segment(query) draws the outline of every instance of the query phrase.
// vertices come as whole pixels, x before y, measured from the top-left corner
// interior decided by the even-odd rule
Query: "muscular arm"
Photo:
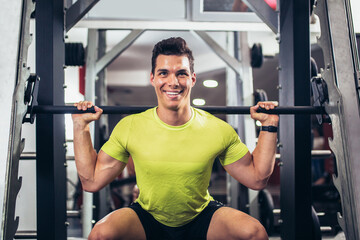
[[[259,135],[257,145],[252,154],[248,153],[243,157],[237,161],[231,164],[224,166],[225,170],[233,177],[241,183],[248,187],[256,190],[263,189],[266,185],[268,180],[272,173],[275,162],[277,138],[277,133],[261,131]],[[253,119],[261,121],[263,126],[278,126],[278,116],[256,113],[258,106],[252,107],[251,114]],[[275,107],[277,104],[269,103],[259,103],[260,105],[263,104],[262,107],[270,109]]]
[[[98,155],[93,146],[91,140],[89,124],[92,121],[97,120],[101,116],[102,110],[99,108],[95,107],[97,113],[93,114],[89,113],[83,114],[75,114],[71,116],[73,120],[75,161],[78,174],[82,184],[82,186],[85,191],[94,192],[99,190],[107,184],[111,182],[115,177],[119,175],[124,168],[126,164],[115,159],[101,150]],[[75,105],[80,109],[86,109],[92,106],[92,103],[84,102]]]

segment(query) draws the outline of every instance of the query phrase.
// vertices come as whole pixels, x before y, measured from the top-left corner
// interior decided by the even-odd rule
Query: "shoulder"
[[[220,119],[206,111],[198,108],[193,108],[194,112],[196,116],[196,117],[209,120],[212,121],[216,121],[220,120]]]
[[[222,129],[226,129],[233,130],[232,126],[231,126],[225,121],[213,115],[208,112],[201,109],[195,108],[194,109],[197,119],[201,121],[207,121],[205,122],[213,127],[215,126],[218,128]]]
[[[143,120],[141,119],[151,118],[153,115],[154,108],[152,108],[140,113],[134,114],[129,115],[121,119],[118,123],[119,126],[119,124],[122,125],[130,124],[134,121]]]
[[[132,121],[134,116],[133,115],[129,115],[125,117],[124,117],[117,123],[116,127],[120,127],[124,125],[128,125],[131,124]]]

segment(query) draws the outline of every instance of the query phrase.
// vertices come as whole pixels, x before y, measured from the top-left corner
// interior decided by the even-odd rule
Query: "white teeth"
[[[180,93],[178,92],[166,92],[167,94],[172,95],[178,95]]]

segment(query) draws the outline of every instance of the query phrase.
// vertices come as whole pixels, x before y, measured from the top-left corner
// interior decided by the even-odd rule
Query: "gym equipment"
[[[321,37],[320,41],[325,55],[326,70],[322,71],[322,76],[327,84],[329,89],[329,103],[325,104],[326,112],[330,113],[334,134],[334,140],[331,141],[331,146],[336,156],[339,173],[336,177],[337,187],[340,191],[343,204],[342,217],[339,213],[339,219],[346,234],[348,239],[359,239],[359,205],[356,203],[359,198],[359,193],[356,188],[359,184],[359,177],[354,173],[360,169],[356,163],[358,160],[356,141],[359,135],[359,109],[354,108],[354,103],[358,103],[358,87],[359,71],[357,57],[354,53],[354,48],[352,40],[353,35],[352,28],[350,5],[348,0],[336,1],[324,1],[318,1],[318,5],[315,10],[318,13],[321,24]],[[283,31],[279,26],[280,32],[277,39],[283,43],[286,42],[289,31]],[[14,137],[12,141],[15,142],[15,150],[11,149],[11,154],[18,149],[16,144],[21,145],[21,139]],[[11,189],[9,191],[16,196],[17,190],[11,182],[5,185]],[[283,11],[291,8],[285,8],[295,2],[290,0],[288,4],[283,4],[279,12],[285,12]],[[11,172],[16,175],[18,169],[14,168],[10,168]],[[56,227],[62,226],[64,222],[58,221]],[[10,217],[5,217],[5,221],[10,221],[14,220]],[[286,65],[280,65],[279,69],[286,69]],[[11,207],[6,206],[6,210],[11,212]],[[57,21],[49,22],[45,23],[50,25]],[[42,226],[50,223],[41,223],[38,225]],[[15,129],[21,128],[17,123]],[[42,9],[38,9],[37,13],[41,13]],[[48,175],[55,176],[51,171]],[[288,68],[293,71],[293,65]],[[293,219],[297,220],[299,219],[296,215]],[[291,231],[291,227],[284,231]],[[297,42],[294,46],[300,46]],[[288,15],[293,15],[291,11]],[[41,20],[37,18],[37,23]],[[54,36],[49,40],[54,40]],[[25,98],[22,94],[21,99]],[[63,11],[63,7],[59,10]],[[284,16],[287,14],[279,14]],[[41,54],[37,55],[41,58]],[[10,229],[7,225],[6,228]]]
[[[312,150],[311,153],[311,157],[314,158],[320,159],[320,158],[324,159],[322,158],[328,158],[333,157],[333,153],[329,150]],[[277,160],[281,159],[281,155],[280,154],[276,154],[276,158]]]
[[[82,43],[65,43],[65,65],[68,66],[83,66],[85,63],[85,50]]]
[[[311,86],[313,98],[313,106],[324,106],[324,104],[329,102],[328,92],[326,83],[323,78],[319,77],[316,76],[311,79]],[[330,122],[330,119],[328,115],[323,115],[317,114],[316,116],[319,124],[321,124],[324,122]]]
[[[274,229],[275,225],[274,223],[275,215],[277,215],[281,213],[281,209],[275,209],[272,197],[270,193],[267,189],[262,189],[264,190],[259,191],[258,197],[258,201],[260,213],[260,218],[259,220],[266,230],[269,236],[270,236],[274,233]],[[314,240],[321,240],[322,238],[322,228],[321,228],[319,220],[318,215],[313,206],[311,206],[312,225],[312,229],[314,238]]]
[[[360,195],[358,188],[360,184],[360,178],[358,172],[360,171],[358,147],[359,149],[358,141],[360,134],[360,130],[358,126],[360,125],[359,94],[359,81],[360,75],[358,54],[356,50],[356,42],[352,20],[351,5],[349,0],[337,1],[321,1],[316,1],[318,2],[314,12],[319,18],[321,30],[321,36],[318,40],[318,44],[322,49],[324,56],[325,68],[320,72],[322,77],[326,83],[328,90],[329,102],[324,104],[326,111],[331,119],[333,134],[333,139],[329,139],[329,145],[335,156],[337,169],[337,175],[333,176],[335,185],[339,192],[341,200],[342,211],[338,215],[338,221],[345,234],[346,239],[360,239],[360,207],[359,203]]]
[[[316,61],[311,57],[310,62],[311,66],[310,71],[311,69],[311,94],[313,98],[313,106],[324,106],[325,103],[329,103],[328,91],[326,83],[322,77],[318,75],[318,69]],[[324,122],[330,123],[331,121],[328,115],[323,115],[317,114],[316,116],[319,124],[321,125]]]
[[[28,113],[37,114],[71,114],[92,113],[96,113],[93,107],[85,111],[78,110],[75,106],[51,106],[39,105],[35,106],[28,110]],[[271,114],[324,114],[325,112],[323,107],[299,106],[294,106],[292,107],[277,107],[274,109],[267,110],[265,109],[259,108],[258,112],[261,112]],[[250,106],[207,106],[198,108],[209,112],[215,114],[250,114]],[[103,109],[103,114],[127,114],[138,113],[146,110],[154,106],[98,106]]]
[[[262,45],[259,43],[254,43],[251,49],[251,67],[254,68],[259,68],[262,66],[264,55],[263,57],[262,49]]]
[[[273,232],[274,228],[274,205],[272,197],[269,191],[265,189],[262,190],[258,192],[258,199],[260,214],[260,221],[266,230],[269,236],[271,236]]]
[[[4,188],[0,187],[1,190],[0,211],[2,218],[0,230],[0,239],[13,239],[18,227],[19,221],[19,217],[15,216],[15,207],[17,196],[22,184],[22,178],[18,176],[19,164],[19,159],[24,147],[24,139],[21,138],[21,130],[22,122],[27,110],[27,102],[31,100],[29,91],[25,91],[25,86],[33,84],[29,81],[30,72],[27,63],[27,53],[31,40],[29,28],[30,24],[30,14],[34,11],[35,5],[33,1],[29,0],[22,1],[12,1],[8,3],[9,13],[4,14],[0,14],[3,25],[9,25],[11,31],[5,30],[6,36],[10,40],[9,45],[5,44],[7,51],[4,51],[3,58],[16,60],[16,62],[8,61],[9,66],[3,66],[16,75],[12,75],[2,72],[5,78],[10,78],[5,80],[5,87],[15,87],[12,96],[10,96],[11,101],[11,119],[6,127],[10,127],[8,134],[9,140],[6,144],[8,150],[6,154],[0,154],[6,157],[6,161],[1,161],[5,166],[1,165],[1,171],[5,174],[0,174],[2,178]]]
[[[313,206],[311,206],[311,213],[313,226],[312,230],[313,232],[314,240],[321,240],[322,238],[321,230],[320,225],[319,219],[315,210]]]
[[[256,89],[254,93],[253,92],[254,98],[254,104],[256,104],[260,101],[268,101],[268,97],[266,91],[262,89]]]

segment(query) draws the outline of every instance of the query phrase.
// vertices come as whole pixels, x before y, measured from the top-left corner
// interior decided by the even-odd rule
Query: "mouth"
[[[183,91],[184,90],[180,91],[164,91],[166,95],[170,98],[175,98],[180,95]]]

